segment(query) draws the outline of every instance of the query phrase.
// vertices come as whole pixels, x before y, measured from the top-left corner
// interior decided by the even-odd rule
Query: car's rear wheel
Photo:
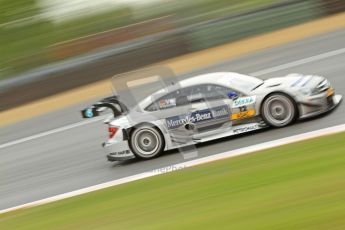
[[[263,102],[261,110],[262,116],[265,122],[269,125],[273,127],[283,127],[289,125],[295,121],[297,115],[297,111],[295,103],[290,97],[284,94],[279,93],[276,93],[269,95]]]
[[[164,149],[164,140],[163,136],[159,130],[155,127],[148,125],[145,124],[135,128],[131,133],[130,138],[130,142],[129,142],[132,152],[138,157],[142,159],[150,159],[156,157],[162,153]]]

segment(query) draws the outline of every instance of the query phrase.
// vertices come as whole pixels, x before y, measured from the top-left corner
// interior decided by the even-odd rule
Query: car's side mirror
[[[230,99],[234,99],[238,98],[239,95],[235,92],[233,91],[229,92],[227,95]]]
[[[184,124],[186,125],[184,126],[186,130],[194,130],[195,129],[195,125],[192,123],[186,123],[188,124]]]

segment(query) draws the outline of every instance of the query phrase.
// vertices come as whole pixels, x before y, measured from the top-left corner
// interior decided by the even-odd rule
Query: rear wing
[[[128,109],[123,103],[119,101],[118,96],[112,96],[103,99],[100,101],[82,110],[81,111],[82,117],[85,118],[91,118],[99,116],[101,113],[107,109],[110,109],[112,112],[114,117],[120,116],[128,111]]]

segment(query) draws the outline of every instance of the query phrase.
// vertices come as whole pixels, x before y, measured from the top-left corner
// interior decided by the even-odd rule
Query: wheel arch
[[[163,130],[157,125],[150,122],[141,122],[137,124],[126,129],[125,134],[126,132],[126,140],[129,141],[133,131],[137,128],[145,125],[150,126],[157,129],[161,135],[161,136],[163,140],[163,145],[165,150],[166,148],[166,142],[167,144]]]
[[[278,90],[276,91],[271,92],[264,96],[259,107],[260,111],[260,115],[262,118],[262,108],[265,101],[269,96],[276,94],[280,94],[286,96],[291,99],[295,107],[296,111],[296,115],[295,119],[300,117],[300,112],[301,114],[300,108],[294,96],[293,96],[289,93],[285,91]]]

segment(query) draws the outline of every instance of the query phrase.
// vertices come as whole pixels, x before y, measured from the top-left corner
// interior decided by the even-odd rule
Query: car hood
[[[289,74],[289,75],[282,77],[271,78],[264,81],[264,83],[261,88],[272,88],[280,86],[285,88],[286,87],[290,87],[298,89],[301,88],[315,88],[319,83],[325,79],[325,78],[320,76],[314,75],[293,74]]]

